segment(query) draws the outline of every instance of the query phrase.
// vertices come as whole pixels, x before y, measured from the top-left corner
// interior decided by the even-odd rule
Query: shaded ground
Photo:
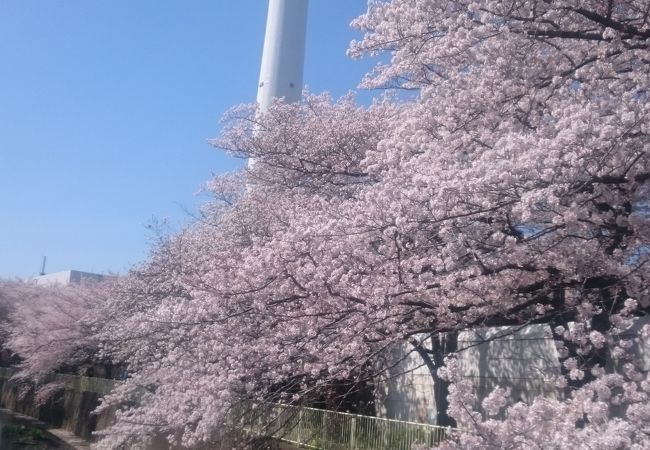
[[[5,450],[52,450],[57,449],[68,450],[72,450],[73,448],[57,437],[48,432],[46,424],[23,415],[15,414],[7,410],[0,409],[0,449]]]

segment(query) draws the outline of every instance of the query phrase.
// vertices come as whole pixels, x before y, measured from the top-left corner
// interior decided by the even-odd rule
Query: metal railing
[[[431,447],[437,445],[446,438],[449,429],[433,425],[409,422],[289,405],[266,403],[243,403],[231,411],[231,426],[237,427],[255,435],[271,437],[307,448],[329,450],[412,450],[414,445],[419,444]]]
[[[433,425],[395,420],[305,407],[272,403],[242,402],[231,409],[228,419],[229,425],[235,429],[244,430],[253,435],[269,437],[308,448],[319,450],[412,450],[414,445],[420,444],[432,447],[437,445],[447,437],[450,429]],[[65,383],[64,389],[80,392],[108,393],[120,381],[91,377],[85,377],[67,374],[53,374],[51,380]],[[14,369],[0,367],[0,379],[10,379],[15,373]]]

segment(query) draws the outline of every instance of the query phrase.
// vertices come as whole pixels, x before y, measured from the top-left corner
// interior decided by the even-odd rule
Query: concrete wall
[[[480,399],[498,386],[511,388],[513,401],[522,400],[527,401],[538,395],[557,396],[561,393],[543,381],[544,376],[558,374],[560,370],[558,354],[548,325],[532,325],[527,327],[502,327],[480,328],[459,333],[457,355],[461,372],[475,384]],[[418,354],[413,351],[411,346],[404,345],[394,350],[384,362],[384,367],[388,368],[382,376],[376,380],[376,399],[378,415],[394,419],[435,424],[436,413],[434,393],[435,388],[431,374]],[[424,336],[419,336],[426,348],[432,348]]]
[[[12,381],[6,376],[0,376],[0,408],[4,408],[38,419],[51,425],[56,428],[63,428],[87,440],[91,440],[93,431],[105,428],[112,422],[114,411],[107,411],[99,415],[90,414],[99,404],[101,393],[84,390],[70,389],[56,393],[44,405],[37,405],[34,399],[33,392],[27,388]]]
[[[406,421],[435,424],[436,409],[433,384],[431,374],[420,358],[409,345],[403,345],[392,350],[384,359],[382,366],[386,368],[375,381],[375,404],[377,416]]]
[[[559,358],[549,325],[539,324],[522,327],[500,327],[478,328],[459,333],[457,355],[461,371],[476,387],[479,400],[498,387],[510,387],[512,403],[519,401],[529,402],[538,395],[559,398],[564,394],[544,378],[560,374]],[[411,346],[403,345],[388,354],[383,362],[384,372],[376,381],[375,395],[377,414],[383,417],[416,422],[435,423],[436,411],[434,396],[435,387],[430,372],[417,353],[413,351]],[[650,317],[633,319],[631,328],[620,335],[621,339],[629,340],[631,344],[625,360],[614,360],[610,362],[610,370],[620,370],[630,357],[642,370],[650,370],[650,339],[642,337],[642,327],[650,325]],[[421,336],[424,344],[428,349],[426,337]]]
[[[619,335],[619,340],[624,340],[629,341],[631,345],[628,351],[638,368],[646,371],[650,371],[650,336],[643,338],[643,327],[650,327],[650,317],[639,317],[632,320],[632,326],[627,330]],[[614,370],[620,370],[627,361],[624,359],[614,359],[611,363]]]
[[[534,397],[541,395],[557,397],[561,393],[543,379],[560,374],[559,356],[549,326],[540,324],[524,327],[500,327],[480,328],[459,333],[458,346],[458,359],[461,370],[465,377],[470,378],[477,388],[480,399],[497,387],[510,388],[513,401],[531,401]]]

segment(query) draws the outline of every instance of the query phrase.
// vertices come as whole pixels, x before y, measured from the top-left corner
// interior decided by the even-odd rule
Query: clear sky
[[[167,220],[175,229],[190,221],[190,213],[203,200],[195,194],[212,173],[230,171],[243,164],[208,146],[207,140],[219,134],[219,118],[230,106],[255,100],[267,5],[266,0],[64,0],[0,0],[0,278],[27,277],[37,274],[43,254],[48,258],[46,272],[74,269],[99,272],[126,272],[130,266],[146,259],[152,234],[146,229],[153,219]],[[350,61],[344,54],[350,40],[359,37],[348,23],[366,9],[366,0],[310,0],[305,82],[313,92],[331,91],[336,97],[354,89],[373,61]]]

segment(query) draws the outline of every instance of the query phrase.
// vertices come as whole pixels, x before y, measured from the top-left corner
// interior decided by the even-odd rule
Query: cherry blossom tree
[[[9,316],[13,308],[13,303],[14,299],[8,294],[7,287],[7,282],[3,281],[0,281],[0,365],[8,365],[12,359],[10,350],[6,346],[10,328]]]
[[[634,319],[649,312],[648,265],[649,102],[649,1],[492,1],[394,0],[369,2],[368,11],[352,23],[365,34],[349,48],[352,56],[387,54],[390,59],[364,78],[363,86],[398,90],[367,107],[356,106],[353,96],[334,101],[326,95],[307,95],[301,104],[276,103],[263,115],[253,106],[238,107],[227,113],[224,133],[214,144],[232,154],[257,161],[243,174],[219,177],[205,186],[215,197],[195,224],[161,242],[148,263],[135,270],[109,297],[110,319],[95,337],[105,353],[129,363],[130,378],[105,399],[104,407],[120,406],[115,425],[104,432],[103,449],[129,445],[163,434],[170,442],[192,448],[216,442],[232,425],[232,409],[242,400],[311,402],[343,384],[361,384],[386,368],[386,356],[396,345],[411,344],[437,383],[449,388],[438,392],[439,423],[459,423],[463,430],[445,445],[464,448],[533,447],[545,438],[553,448],[578,442],[586,448],[648,447],[647,375],[620,335]],[[562,397],[512,404],[506,391],[498,390],[481,401],[455,370],[453,335],[476,326],[550,323],[560,348],[564,373],[547,381],[562,390]],[[420,336],[434,336],[440,345],[424,348]]]
[[[106,323],[110,322],[110,313],[107,308],[108,303],[108,293],[114,289],[114,280],[86,282],[79,284],[42,286],[28,281],[3,282],[0,288],[0,296],[10,302],[3,328],[5,339],[4,346],[19,358],[15,378],[30,383],[37,383],[36,400],[43,401],[61,386],[51,380],[50,375],[55,372],[69,372],[76,374],[111,363],[102,355],[102,345],[98,338],[98,333]]]
[[[268,166],[260,161],[259,168],[237,184],[235,175],[211,181],[206,188],[215,195],[215,202],[209,205],[201,221],[161,245],[148,265],[132,274],[129,283],[147,298],[157,298],[158,305],[132,314],[123,328],[112,333],[112,341],[127,344],[114,350],[128,356],[134,372],[131,378],[105,401],[119,404],[134,396],[140,398],[139,406],[122,411],[111,433],[111,443],[128,442],[161,432],[189,447],[217,439],[229,408],[246,397],[270,398],[279,385],[298,393],[328,379],[319,375],[331,371],[339,378],[349,377],[343,367],[327,366],[322,358],[335,360],[347,353],[345,367],[357,368],[357,350],[340,337],[341,326],[353,326],[347,333],[357,346],[367,348],[362,335],[354,336],[363,319],[363,310],[351,310],[359,301],[329,295],[326,286],[311,295],[295,276],[299,261],[295,259],[296,247],[310,244],[286,239],[296,230],[296,221],[306,209],[317,213],[320,204],[339,203],[350,197],[363,176],[356,167],[366,148],[376,145],[392,106],[381,103],[367,110],[356,106],[351,98],[333,104],[327,96],[310,96],[303,105],[275,105],[269,115],[261,118],[251,109],[233,111],[230,116],[235,124],[226,134],[232,151],[245,152],[249,145],[262,149],[274,143],[272,157],[276,162]],[[154,391],[142,398],[143,387],[153,387]],[[331,152],[338,149],[347,161]]]
[[[353,23],[366,33],[363,40],[352,44],[350,54],[390,52],[391,61],[363,80],[366,87],[394,87],[419,90],[418,114],[409,113],[393,140],[383,142],[393,158],[406,162],[397,168],[386,163],[385,153],[379,153],[376,166],[388,173],[386,190],[407,193],[399,203],[402,208],[412,206],[404,220],[416,227],[425,221],[439,224],[442,273],[461,275],[446,279],[445,300],[451,300],[450,312],[461,312],[452,320],[469,327],[479,322],[495,324],[549,321],[557,330],[576,318],[577,309],[584,304],[593,311],[583,331],[603,336],[612,326],[608,315],[621,308],[628,295],[638,298],[647,311],[647,259],[643,255],[647,239],[647,211],[640,207],[647,194],[648,164],[647,115],[647,2],[586,2],[395,1],[371,3],[368,12]],[[586,352],[571,341],[565,348],[571,358],[586,364],[603,366],[608,358],[605,345]],[[592,379],[590,369],[578,380],[570,380],[574,388]],[[443,310],[435,313],[436,320],[450,316]],[[575,294],[566,299],[567,290]]]

